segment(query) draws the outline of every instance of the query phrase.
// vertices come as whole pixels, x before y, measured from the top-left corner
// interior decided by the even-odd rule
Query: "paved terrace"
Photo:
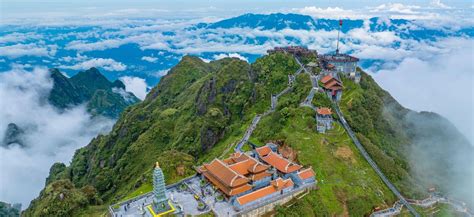
[[[171,185],[166,186],[166,194],[174,208],[176,209],[175,214],[182,212],[186,214],[193,215],[198,215],[206,213],[210,211],[209,208],[201,211],[197,209],[198,205],[198,201],[193,197],[196,193],[193,188],[189,187],[189,183],[199,182],[199,177],[193,176]],[[153,201],[153,196],[152,192],[150,192],[139,196],[123,202],[109,206],[109,211],[112,217],[127,217],[138,216],[153,217],[149,212],[147,208]],[[184,184],[188,185],[188,190],[178,191],[179,185]]]

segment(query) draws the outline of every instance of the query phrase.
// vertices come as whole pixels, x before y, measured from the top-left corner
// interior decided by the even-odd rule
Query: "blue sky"
[[[3,0],[1,3],[1,19],[43,17],[43,18],[54,17],[64,17],[90,15],[94,16],[107,15],[129,15],[138,16],[141,14],[145,16],[172,17],[232,16],[250,12],[254,13],[285,12],[290,11],[295,8],[314,7],[323,8],[334,7],[350,10],[360,10],[385,4],[394,4],[413,5],[428,8],[439,8],[439,6],[454,8],[473,8],[473,1],[468,1],[456,0],[452,1],[426,0],[416,0],[412,1],[404,0],[396,1],[372,0],[352,1],[348,0],[338,1],[318,1],[302,0],[296,1],[274,0],[240,0],[236,1],[222,0],[209,0],[205,1],[187,0],[147,0],[125,1],[103,0],[99,1],[95,0],[73,0],[69,1],[57,0]],[[140,13],[144,11],[148,11],[148,13]]]

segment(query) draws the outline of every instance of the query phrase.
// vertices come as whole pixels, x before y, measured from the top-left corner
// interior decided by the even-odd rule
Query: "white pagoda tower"
[[[153,207],[156,213],[160,213],[160,211],[164,211],[169,209],[168,200],[167,195],[166,197],[166,192],[164,175],[160,167],[158,162],[156,162],[153,174],[153,187],[154,203]]]

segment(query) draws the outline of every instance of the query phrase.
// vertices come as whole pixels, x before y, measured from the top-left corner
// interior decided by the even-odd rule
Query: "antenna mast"
[[[339,53],[339,38],[342,25],[342,19],[340,19],[339,22],[339,28],[337,38],[337,44],[336,55],[340,54]]]

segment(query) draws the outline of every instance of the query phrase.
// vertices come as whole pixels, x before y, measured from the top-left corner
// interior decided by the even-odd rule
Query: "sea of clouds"
[[[37,196],[52,163],[58,161],[67,163],[76,149],[87,144],[91,138],[110,129],[114,120],[92,119],[82,106],[60,113],[44,100],[52,85],[43,67],[57,67],[71,75],[81,70],[96,66],[110,78],[117,78],[124,82],[127,90],[143,100],[150,88],[154,86],[183,55],[198,55],[206,62],[227,57],[235,57],[250,62],[274,46],[305,45],[322,53],[334,51],[336,44],[337,30],[316,30],[232,28],[202,29],[204,28],[188,28],[202,22],[212,22],[225,18],[229,15],[217,17],[197,16],[186,19],[169,19],[153,16],[161,11],[144,10],[114,11],[100,15],[44,20],[6,19],[2,22],[11,22],[18,25],[9,28],[8,32],[0,34],[0,65],[9,70],[0,73],[0,137],[9,123],[13,122],[27,129],[27,149],[14,146],[7,149],[0,148],[0,200],[28,204],[33,197]],[[406,29],[429,29],[455,32],[459,29],[474,26],[472,19],[472,9],[455,9],[436,0],[428,7],[399,4],[384,4],[374,7],[357,10],[353,9],[309,7],[288,9],[282,11],[309,15],[315,18],[344,18],[365,20],[364,25],[341,34],[341,51],[350,53],[364,60],[373,61],[365,69],[404,106],[418,111],[425,110],[437,112],[448,118],[473,144],[473,72],[473,38],[461,35],[422,40],[404,38],[394,31],[371,31],[369,18],[377,16],[381,25],[390,25],[390,18],[416,19]],[[37,31],[32,27],[58,30],[53,34],[47,31]],[[262,38],[267,39],[260,43],[255,42]]]
[[[85,106],[80,106],[61,112],[48,103],[47,98],[53,83],[46,68],[36,68],[30,71],[19,68],[0,73],[0,141],[3,141],[7,124],[14,123],[25,131],[22,137],[24,148],[17,144],[12,144],[7,147],[0,147],[0,201],[21,202],[25,207],[35,197],[44,186],[51,165],[55,162],[63,162],[67,164],[71,159],[75,150],[85,145],[94,137],[101,133],[107,133],[113,124],[113,120],[102,118],[92,118],[86,111]]]

